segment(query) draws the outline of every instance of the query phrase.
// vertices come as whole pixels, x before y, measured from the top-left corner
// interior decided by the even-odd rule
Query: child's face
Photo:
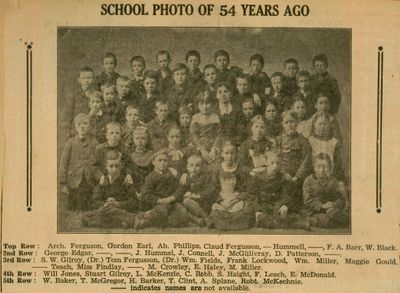
[[[247,80],[248,79],[242,78],[238,78],[236,83],[236,87],[239,93],[239,94],[243,94],[248,92],[249,88],[249,84]]]
[[[234,147],[232,146],[225,146],[222,151],[222,157],[224,161],[227,165],[232,165],[235,163],[236,159],[236,151]]]
[[[310,82],[308,77],[304,76],[300,76],[298,79],[297,83],[298,87],[302,90],[308,90],[310,86]]]
[[[161,154],[157,156],[152,160],[155,169],[160,172],[166,172],[168,168],[168,158],[166,154]]]
[[[165,121],[168,115],[169,109],[168,110],[168,105],[164,104],[158,104],[157,106],[156,104],[156,109],[155,111],[156,115],[160,121]]]
[[[280,76],[274,76],[276,77],[272,77],[271,80],[272,86],[274,90],[274,92],[279,93],[281,92],[282,86],[282,80]]]
[[[84,90],[88,89],[92,83],[94,79],[94,75],[92,71],[91,73],[90,71],[88,72],[81,72],[79,76],[78,81],[82,88]]]
[[[106,87],[108,88],[104,88],[103,92],[103,96],[104,102],[107,106],[108,105],[114,101],[115,96],[115,92],[114,88],[110,87]]]
[[[129,93],[130,90],[129,85],[129,81],[117,81],[116,85],[118,93],[120,97],[126,97]]]
[[[181,134],[179,130],[177,129],[173,129],[169,131],[167,138],[168,141],[170,146],[174,148],[178,148],[180,146],[181,140]]]
[[[327,137],[329,134],[330,128],[330,124],[329,120],[325,117],[320,117],[314,122],[314,126],[315,132],[316,134],[323,137]]]
[[[143,63],[139,61],[132,61],[131,66],[132,74],[135,76],[142,76],[144,69],[145,68]]]
[[[318,178],[325,178],[329,176],[330,174],[331,169],[329,164],[327,160],[323,160],[319,159],[315,161],[314,166],[314,170],[317,177]]]
[[[222,70],[226,69],[228,67],[229,63],[228,58],[226,56],[220,55],[221,56],[217,56],[216,60],[215,58],[216,64],[215,64],[217,68],[217,69]]]
[[[200,63],[199,59],[195,56],[189,56],[188,60],[187,61],[187,65],[190,71],[194,72],[194,71],[198,69]]]
[[[131,125],[135,122],[139,120],[139,113],[138,109],[132,108],[127,108],[125,118],[126,116],[126,119],[127,123]]]
[[[265,136],[266,128],[265,123],[261,121],[254,122],[251,128],[252,138],[257,141],[261,139]]]
[[[186,82],[187,74],[186,70],[185,69],[181,69],[181,70],[174,71],[173,76],[173,77],[175,84],[180,85],[184,84]]]
[[[257,60],[252,60],[250,64],[251,71],[252,73],[258,75],[256,74],[260,74],[263,68],[263,66],[261,62]]]
[[[281,161],[279,157],[275,155],[272,155],[268,157],[266,162],[267,168],[267,173],[269,176],[273,176],[277,174],[281,169]]]
[[[298,65],[295,63],[286,63],[285,65],[284,72],[283,72],[285,76],[292,78],[294,78],[298,72],[299,70]]]
[[[293,105],[293,109],[295,113],[296,113],[299,118],[299,120],[303,120],[305,116],[306,112],[306,108],[304,102],[300,100],[297,100]]]
[[[327,69],[327,67],[325,63],[321,61],[315,61],[314,64],[314,68],[316,73],[318,74],[322,74],[326,73]]]
[[[283,122],[282,122],[285,133],[289,135],[293,135],[296,133],[297,121],[297,120],[292,117],[293,116],[287,115],[283,118]]]
[[[144,87],[146,91],[146,92],[151,94],[155,92],[157,88],[157,81],[155,79],[151,78],[145,78],[144,81]]]
[[[112,160],[107,160],[106,165],[106,169],[108,174],[113,178],[115,178],[119,176],[121,172],[122,167],[121,160],[119,157],[118,159]]]
[[[75,129],[77,132],[79,137],[81,138],[86,137],[89,131],[89,124],[90,126],[89,118],[82,118],[75,122]]]
[[[121,131],[120,127],[112,125],[110,125],[106,127],[106,135],[107,141],[109,145],[114,146],[118,145],[121,139]]]
[[[147,136],[145,132],[135,132],[133,136],[133,142],[135,147],[140,149],[144,149],[147,143]]]
[[[197,157],[190,157],[187,162],[187,170],[189,173],[190,174],[196,174],[200,171],[202,167],[202,163],[203,163],[201,158]]]
[[[110,74],[114,72],[116,65],[114,58],[110,57],[103,59],[103,67],[105,71],[105,72]]]
[[[180,126],[183,127],[189,127],[190,125],[191,120],[191,116],[188,114],[185,113],[180,115]]]
[[[219,86],[216,93],[216,97],[220,103],[229,103],[231,100],[231,93],[229,89],[224,86]]]
[[[90,97],[89,104],[90,109],[96,113],[100,110],[102,102],[100,98],[101,97]]]
[[[211,107],[212,107],[210,103],[208,103],[200,102],[198,105],[199,110],[202,114],[206,114],[207,115],[211,113]]]
[[[315,108],[317,111],[318,112],[325,112],[329,111],[330,106],[330,102],[328,97],[322,96],[318,98],[316,104],[315,103]]]
[[[211,85],[215,84],[217,77],[217,70],[216,72],[215,68],[207,68],[204,72],[204,77],[206,82]]]
[[[160,68],[161,69],[167,69],[169,65],[170,61],[170,60],[166,54],[162,54],[157,56],[157,61]]]
[[[251,102],[245,102],[242,104],[242,108],[243,114],[244,114],[246,118],[251,118],[253,116],[254,112],[254,104]]]
[[[266,107],[265,114],[265,118],[268,120],[272,120],[276,118],[278,114],[278,112],[275,106],[276,105],[270,104],[269,103]]]

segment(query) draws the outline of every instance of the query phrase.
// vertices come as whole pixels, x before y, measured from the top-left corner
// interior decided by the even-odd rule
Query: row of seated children
[[[60,182],[64,192],[68,192],[69,208],[83,210],[93,209],[93,186],[103,186],[117,181],[115,188],[135,187],[131,194],[139,195],[139,205],[129,201],[128,205],[141,213],[139,217],[133,217],[136,227],[154,225],[151,215],[168,215],[169,207],[166,212],[158,210],[170,206],[169,201],[182,200],[182,195],[174,198],[170,194],[177,192],[177,186],[166,180],[159,181],[150,179],[161,172],[162,175],[167,169],[177,180],[180,176],[182,184],[185,180],[185,167],[189,168],[190,158],[194,156],[205,162],[206,167],[217,171],[221,165],[231,167],[236,163],[240,168],[240,177],[245,179],[238,186],[244,188],[252,177],[256,178],[268,170],[269,151],[274,149],[279,152],[279,162],[285,177],[290,183],[282,186],[293,186],[288,193],[291,198],[292,205],[300,209],[304,200],[304,190],[305,179],[312,173],[311,158],[323,153],[329,160],[329,173],[332,178],[344,179],[341,164],[338,141],[333,135],[329,113],[319,111],[313,118],[311,135],[308,140],[297,132],[297,114],[292,110],[283,113],[283,133],[277,136],[274,144],[266,138],[267,121],[260,115],[253,117],[249,126],[250,137],[241,144],[238,152],[236,142],[214,144],[219,132],[211,129],[218,129],[218,116],[211,112],[211,104],[208,96],[204,95],[199,103],[200,117],[206,115],[206,125],[194,126],[196,113],[192,120],[190,132],[202,134],[198,139],[193,140],[193,147],[181,148],[181,129],[172,123],[165,136],[169,146],[153,151],[149,129],[141,125],[132,130],[132,144],[122,144],[122,128],[117,122],[111,122],[106,125],[106,142],[101,144],[90,134],[91,125],[89,115],[82,113],[77,115],[74,120],[77,135],[67,141],[61,160]],[[196,219],[199,213],[187,213],[188,206],[176,205],[177,209],[173,214],[170,226],[180,226],[178,219]],[[109,157],[110,151],[118,154],[118,164],[124,173],[118,172],[120,180],[115,181],[110,174]],[[219,223],[218,219],[226,217],[226,210],[219,214],[218,202],[212,202],[215,217],[211,217],[213,225],[225,230],[226,226]],[[240,212],[239,223],[250,223],[253,218],[252,207],[246,200],[242,207],[246,207],[248,221],[242,221]],[[211,179],[218,182],[209,186],[227,186],[218,179],[225,176],[211,171]],[[114,203],[106,201],[100,210],[110,217],[110,206],[114,207]],[[163,153],[162,168],[155,165],[160,158],[159,153]],[[257,184],[249,186],[257,186],[256,194],[262,191],[269,192]],[[89,213],[95,218],[105,214],[98,211]],[[158,197],[164,198],[160,202],[169,204],[158,206]],[[210,221],[203,212],[201,219]],[[238,207],[228,211],[229,216]],[[236,224],[226,229],[235,229]],[[162,115],[167,116],[168,111],[164,111]],[[199,181],[200,186],[208,186]],[[121,227],[133,225],[125,223]],[[105,198],[100,196],[100,203]],[[125,193],[119,192],[123,198]],[[114,200],[119,197],[111,196]],[[95,194],[100,187],[96,187]],[[128,212],[134,211],[130,207]],[[231,154],[227,155],[229,149]]]
[[[88,97],[93,90],[102,91],[105,119],[113,118],[122,124],[125,119],[124,113],[127,105],[133,104],[140,108],[141,120],[146,123],[153,119],[155,102],[161,99],[167,100],[169,104],[170,118],[178,123],[178,109],[182,106],[190,106],[193,112],[197,112],[197,108],[194,104],[198,95],[207,91],[211,98],[217,102],[217,85],[222,82],[226,83],[230,90],[230,101],[236,108],[246,99],[252,99],[258,113],[263,114],[266,100],[271,100],[276,103],[279,112],[289,109],[295,99],[303,99],[307,110],[305,118],[309,119],[315,111],[314,105],[317,94],[324,92],[330,99],[330,106],[329,113],[334,116],[338,111],[341,99],[340,91],[336,80],[327,72],[328,64],[328,58],[323,54],[315,56],[312,63],[315,72],[312,76],[306,71],[300,71],[298,61],[292,58],[285,61],[283,71],[272,74],[271,78],[263,71],[264,65],[264,59],[260,54],[255,54],[250,57],[250,70],[249,74],[244,74],[242,69],[234,66],[229,67],[230,61],[229,53],[223,50],[215,52],[215,64],[207,64],[202,73],[199,68],[200,54],[196,51],[189,51],[186,56],[186,64],[177,63],[172,70],[168,67],[171,61],[170,54],[166,51],[160,51],[157,55],[158,70],[145,70],[146,64],[143,56],[134,56],[131,60],[131,77],[121,76],[115,71],[117,64],[117,57],[112,53],[106,53],[102,59],[104,71],[100,75],[96,76],[91,68],[85,67],[80,70],[78,80],[80,85],[78,89],[70,93],[66,106],[63,110],[66,123],[71,127],[73,118],[80,113],[89,113]],[[231,112],[228,107],[226,111]]]

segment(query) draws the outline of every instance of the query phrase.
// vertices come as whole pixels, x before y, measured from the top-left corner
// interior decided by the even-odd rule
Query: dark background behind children
[[[146,59],[146,69],[157,69],[156,55],[159,50],[164,49],[171,53],[171,65],[185,61],[186,52],[193,49],[199,51],[201,58],[200,68],[209,63],[214,63],[214,53],[221,48],[228,51],[230,55],[230,66],[240,66],[247,72],[249,68],[249,59],[252,54],[259,53],[264,57],[265,61],[264,71],[270,75],[274,72],[283,70],[283,61],[289,58],[296,58],[299,62],[300,69],[313,73],[312,60],[315,55],[325,53],[329,59],[329,65],[328,72],[337,79],[342,95],[342,101],[337,118],[343,133],[343,155],[344,168],[349,174],[350,144],[350,115],[351,93],[351,31],[344,29],[313,29],[265,28],[196,28],[192,29],[144,28],[78,28],[76,29],[59,29],[58,34],[58,118],[62,119],[66,102],[64,96],[72,87],[76,87],[79,70],[82,66],[90,66],[97,75],[103,71],[102,64],[102,56],[109,51],[114,53],[118,59],[118,65],[115,70],[122,75],[130,76],[130,58],[135,55],[141,55]],[[61,126],[63,121],[59,120],[58,139],[58,155],[68,135]]]

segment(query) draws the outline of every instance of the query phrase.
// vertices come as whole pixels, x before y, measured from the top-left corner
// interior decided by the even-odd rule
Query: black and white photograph
[[[323,28],[246,28],[92,27],[57,27],[57,154],[58,164],[57,225],[58,233],[138,233],[161,234],[347,235],[351,234],[351,213],[352,209],[351,190],[351,104],[352,74],[351,29]]]

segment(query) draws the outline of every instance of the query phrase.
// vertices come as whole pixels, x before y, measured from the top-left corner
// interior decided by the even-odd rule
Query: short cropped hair
[[[298,117],[295,111],[293,110],[289,110],[285,111],[281,114],[282,120],[283,121],[285,117],[289,116],[290,117],[294,119],[296,121],[298,121]]]
[[[288,64],[296,64],[298,67],[298,63],[297,59],[293,58],[288,58],[290,59],[286,59],[284,63],[284,67],[285,66]]]
[[[250,58],[250,62],[249,62],[251,65],[252,61],[256,61],[260,62],[263,67],[264,65],[264,59],[262,55],[257,53],[255,54],[253,54]]]
[[[283,78],[283,74],[280,72],[274,72],[271,77],[271,79],[275,77],[280,77],[282,79]]]
[[[332,164],[331,159],[329,155],[325,153],[318,153],[318,154],[314,156],[312,161],[314,166],[316,163],[316,161],[321,160],[323,160],[327,162],[330,168],[332,168]]]
[[[116,83],[121,82],[130,82],[130,79],[126,76],[119,76],[116,81]]]
[[[112,58],[114,61],[115,65],[117,65],[117,58],[115,54],[111,52],[107,52],[103,55],[102,60],[103,63],[104,61],[104,59],[108,58]]]
[[[187,52],[185,56],[186,63],[188,61],[189,57],[194,56],[199,60],[199,62],[201,61],[201,57],[199,52],[195,50],[191,50]]]
[[[118,150],[108,150],[105,154],[105,162],[107,163],[108,160],[117,160],[121,159],[122,155],[121,154]]]
[[[296,76],[296,80],[298,81],[300,77],[305,77],[310,78],[311,74],[309,72],[305,70],[302,70],[298,72]]]
[[[87,66],[84,66],[80,68],[79,73],[80,74],[84,72],[89,72],[94,73],[93,69],[91,67]]]
[[[117,122],[113,121],[106,124],[106,133],[110,127],[118,127],[121,131],[122,127],[121,124]]]
[[[203,71],[204,72],[208,69],[215,69],[213,70],[217,71],[217,69],[215,65],[213,64],[208,64],[204,66]]]
[[[88,114],[86,113],[80,113],[76,115],[73,121],[75,125],[78,121],[84,120],[84,119],[89,121],[90,119]]]
[[[158,80],[159,76],[157,72],[153,70],[149,70],[145,71],[144,75],[144,79],[154,79],[158,84]]]
[[[131,66],[134,61],[140,62],[143,66],[144,68],[146,65],[146,64],[145,60],[143,56],[133,56],[130,60],[130,62]]]
[[[193,114],[193,112],[190,107],[189,107],[185,105],[183,106],[181,106],[178,111],[179,113],[179,115],[188,114],[186,115],[192,116]]]
[[[226,57],[229,64],[230,60],[230,58],[229,53],[225,50],[221,50],[223,49],[219,50],[214,54],[214,58],[216,61],[217,57],[222,56]]]
[[[170,59],[171,61],[170,53],[166,50],[162,50],[158,51],[158,52],[156,56],[156,60],[160,55],[166,55],[169,61]]]
[[[176,71],[185,70],[187,73],[188,69],[187,66],[183,63],[177,63],[177,65],[176,63],[172,69],[172,72],[175,73]]]
[[[326,54],[319,54],[315,56],[314,57],[312,61],[313,66],[314,66],[316,61],[318,61],[322,62],[328,67],[329,65],[328,58]]]

